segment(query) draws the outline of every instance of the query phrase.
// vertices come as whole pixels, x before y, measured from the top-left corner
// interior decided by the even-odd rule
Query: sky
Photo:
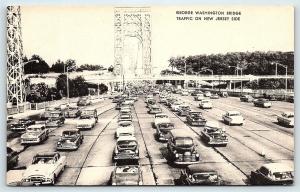
[[[213,6],[184,6],[170,7],[164,6],[156,7],[151,7],[152,51],[152,65],[158,70],[168,67],[168,61],[170,57],[195,55],[200,54],[214,54],[241,51],[294,51],[294,12],[292,7],[286,6],[267,6],[261,7],[250,6],[246,7],[232,6],[221,7]],[[114,7],[92,6],[21,6],[22,30],[24,53],[28,58],[33,54],[40,55],[50,66],[58,59],[64,60],[71,59],[75,59],[78,65],[85,64],[99,64],[105,66],[113,65],[114,61]],[[195,11],[237,11],[241,13],[239,21],[209,21],[199,20],[177,20],[177,17],[191,16],[196,17]],[[176,14],[176,11],[193,11],[193,14]]]

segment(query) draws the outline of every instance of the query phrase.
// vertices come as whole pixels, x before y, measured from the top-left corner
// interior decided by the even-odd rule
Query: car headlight
[[[138,184],[139,185],[143,185],[143,182],[140,180]]]
[[[199,157],[199,154],[197,153],[194,155],[197,157]]]
[[[135,151],[135,153],[138,153],[139,152],[137,148]]]
[[[176,152],[175,157],[178,158],[179,156],[178,152],[177,154]]]

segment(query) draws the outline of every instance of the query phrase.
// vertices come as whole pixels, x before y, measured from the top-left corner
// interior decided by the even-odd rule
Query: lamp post
[[[242,71],[241,72],[241,78],[243,73],[243,68],[235,66],[229,66],[229,68],[235,68],[236,75],[238,75],[238,70]],[[241,94],[243,92],[243,88],[242,79],[241,82]],[[234,91],[235,89],[235,81],[234,83]]]
[[[67,69],[66,73],[67,71],[67,95],[68,105],[70,103],[69,96],[69,76],[68,78],[69,74],[69,70],[74,68],[74,66],[69,66],[65,69]]]
[[[289,66],[285,65],[275,62],[273,63],[272,61],[271,65],[274,65],[275,63],[275,75],[277,76],[278,75],[277,68],[278,68],[277,65],[278,65],[285,68],[286,71],[285,76],[286,76],[285,81],[285,101],[287,97],[287,71],[288,67]]]
[[[213,70],[205,67],[204,69],[203,67],[199,73],[204,71],[208,71],[211,72],[212,77],[214,75]],[[214,89],[214,85],[212,83],[212,89]]]

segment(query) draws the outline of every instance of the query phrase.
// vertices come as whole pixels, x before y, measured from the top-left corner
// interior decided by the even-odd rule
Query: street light
[[[203,67],[199,73],[204,71],[208,71],[211,72],[212,77],[214,74],[213,75],[213,70],[206,67],[204,67],[204,69]],[[214,89],[214,85],[212,83],[212,89]]]
[[[281,64],[276,62],[272,62],[271,65],[274,65],[274,63],[276,67],[275,69],[275,73],[276,77],[278,74],[277,69],[277,65],[278,65],[285,68],[286,72],[285,77],[286,75],[285,88],[285,101],[287,97],[287,72],[288,66],[286,65]]]
[[[238,75],[238,69],[239,70],[241,71],[241,77],[243,74],[243,68],[236,66],[229,66],[229,68],[235,68],[235,72],[237,73],[236,75]],[[241,94],[243,92],[243,88],[242,79],[241,80]],[[234,91],[235,89],[235,81],[234,83]]]
[[[69,96],[69,77],[68,79],[69,70],[74,68],[74,66],[68,66],[67,69],[67,95],[68,105],[70,103]]]

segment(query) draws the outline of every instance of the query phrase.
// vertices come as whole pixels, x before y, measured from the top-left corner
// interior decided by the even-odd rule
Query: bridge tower
[[[136,76],[145,75],[147,76],[152,74],[151,55],[151,11],[149,7],[116,7],[114,10],[114,28],[115,32],[114,47],[114,74],[117,76],[127,74],[131,72]],[[136,55],[139,53],[132,53],[132,50],[129,50],[127,40],[130,38],[136,38],[138,45],[136,52],[140,50],[141,52],[141,66],[138,66],[137,62],[133,62],[129,68],[131,69],[126,71],[125,67],[129,66],[124,66],[125,60],[125,56],[130,52],[131,55]]]
[[[22,59],[23,57],[23,49],[21,29],[21,19],[20,6],[8,6],[7,9],[7,102],[17,106],[25,101],[25,97],[24,74],[24,68]]]

